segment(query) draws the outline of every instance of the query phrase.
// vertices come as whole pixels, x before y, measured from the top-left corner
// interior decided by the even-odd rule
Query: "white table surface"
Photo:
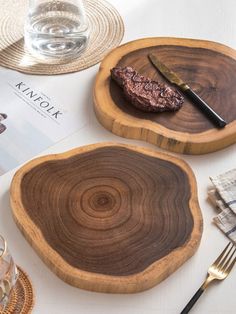
[[[212,223],[212,219],[216,212],[207,201],[207,188],[209,184],[209,177],[223,172],[236,166],[236,144],[232,146],[221,151],[201,156],[180,156],[193,168],[198,184],[199,200],[204,220],[204,230],[200,246],[196,254],[171,276],[155,287],[145,292],[129,295],[100,294],[81,290],[68,285],[54,275],[43,263],[19,231],[12,218],[9,200],[9,186],[16,169],[0,177],[0,232],[6,239],[17,263],[25,269],[31,278],[35,291],[36,299],[33,313],[38,314],[96,314],[155,314],[159,313],[170,314],[178,314],[204,279],[209,266],[227,242],[226,238]],[[235,0],[116,0],[109,0],[118,9],[124,20],[126,32],[122,43],[139,38],[154,36],[165,36],[195,38],[216,41],[230,46],[236,49],[236,4]],[[41,77],[37,76],[26,76],[39,84],[42,80],[50,86],[51,90],[61,94],[62,100],[71,97],[70,101],[76,101],[85,115],[87,120],[83,128],[69,137],[42,153],[43,154],[63,152],[72,148],[92,143],[107,141],[130,143],[152,148],[158,151],[160,149],[149,144],[117,137],[103,128],[97,121],[93,112],[92,90],[95,77],[99,64],[81,72],[62,76]],[[200,299],[191,313],[208,314],[223,314],[236,313],[236,269],[224,282],[211,286]]]

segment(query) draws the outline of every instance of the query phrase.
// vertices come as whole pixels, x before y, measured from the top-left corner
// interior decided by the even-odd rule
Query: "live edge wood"
[[[21,168],[14,176],[11,187],[11,203],[13,216],[18,226],[31,245],[52,271],[69,284],[92,291],[116,293],[133,293],[153,287],[172,273],[194,254],[199,244],[202,232],[202,218],[198,203],[196,182],[193,172],[185,162],[172,156],[139,147],[110,143],[85,146],[62,154],[41,157],[30,162]]]
[[[146,38],[127,43],[113,50],[102,62],[96,79],[94,91],[94,103],[96,116],[103,126],[119,136],[147,141],[160,147],[175,152],[189,154],[203,154],[219,150],[236,142],[236,67],[236,51],[228,47],[218,43],[200,40],[170,38]],[[151,64],[147,57],[148,53],[156,54],[165,64],[178,73],[181,78],[185,81],[220,115],[229,123],[224,129],[217,129],[196,106],[186,96],[184,105],[177,113],[144,113],[135,108],[126,101],[120,88],[110,78],[110,69],[116,66],[132,66],[140,73],[153,79],[169,84]]]

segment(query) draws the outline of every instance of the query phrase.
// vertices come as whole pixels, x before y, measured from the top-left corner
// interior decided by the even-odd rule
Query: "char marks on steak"
[[[177,91],[166,85],[150,79],[141,75],[137,72],[131,67],[116,67],[111,70],[111,76],[120,86],[123,90],[126,97],[134,106],[143,111],[148,112],[152,112],[175,111],[180,109],[184,101],[183,96]]]

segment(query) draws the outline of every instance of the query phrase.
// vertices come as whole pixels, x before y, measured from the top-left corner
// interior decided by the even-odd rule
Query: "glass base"
[[[71,39],[63,39],[44,40],[42,39],[32,42],[26,39],[25,42],[25,47],[33,57],[45,63],[65,63],[79,57],[86,48],[88,42],[88,38],[82,38],[79,40]]]

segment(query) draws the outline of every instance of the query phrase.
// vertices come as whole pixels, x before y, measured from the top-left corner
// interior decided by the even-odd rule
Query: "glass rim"
[[[3,251],[0,255],[0,259],[3,258],[6,253],[7,249],[7,245],[6,241],[3,236],[0,235],[0,239],[3,241],[4,245]]]

